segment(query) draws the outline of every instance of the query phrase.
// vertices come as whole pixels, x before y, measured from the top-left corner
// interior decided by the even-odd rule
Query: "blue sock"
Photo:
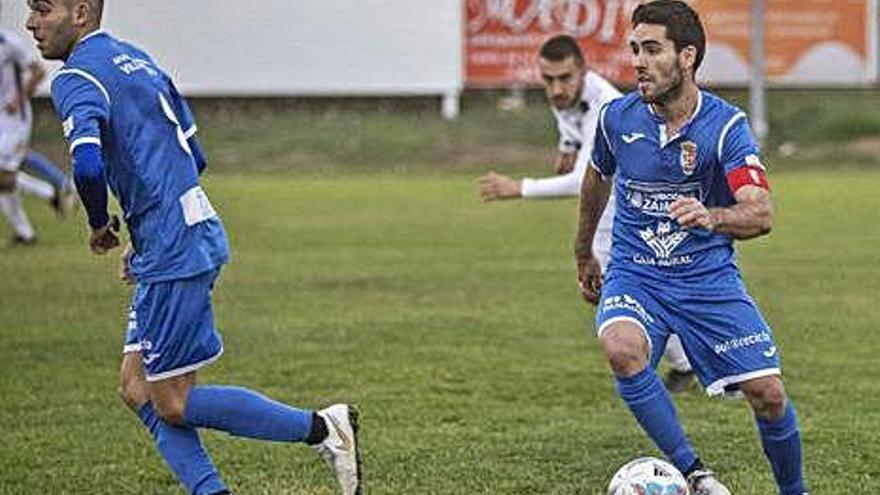
[[[50,160],[46,157],[34,151],[28,151],[22,165],[22,169],[27,172],[31,173],[48,182],[54,187],[59,190],[65,190],[70,187],[70,179]]]
[[[189,393],[185,409],[184,420],[188,425],[195,427],[204,427],[224,431],[235,436],[283,442],[301,442],[308,436],[312,422],[312,412],[300,410],[275,401],[248,389],[230,386],[193,386]]]
[[[196,430],[188,427],[182,427],[171,425],[165,422],[154,412],[152,405],[149,401],[138,411],[138,415],[153,437],[160,453],[189,493],[196,495],[208,495],[222,492],[227,489],[215,467],[203,447]]]
[[[618,392],[642,427],[660,449],[680,471],[685,472],[697,461],[697,455],[689,443],[679,422],[675,408],[667,391],[653,369],[647,367],[642,371],[631,377],[616,377]]]
[[[802,454],[799,428],[798,430],[796,411],[788,400],[784,416],[776,421],[770,421],[755,417],[764,451],[770,463],[781,494],[786,495],[803,495],[806,491],[802,470]]]

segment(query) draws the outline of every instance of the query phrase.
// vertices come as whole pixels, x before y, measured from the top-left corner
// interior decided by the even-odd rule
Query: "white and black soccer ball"
[[[650,457],[643,457],[628,462],[617,471],[609,483],[607,495],[691,495],[691,491],[683,475],[671,464],[662,460]]]

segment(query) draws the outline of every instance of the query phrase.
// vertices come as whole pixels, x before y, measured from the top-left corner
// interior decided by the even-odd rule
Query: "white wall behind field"
[[[152,54],[163,67],[174,76],[182,91],[191,95],[344,95],[455,94],[463,87],[461,0],[251,0],[106,0],[104,27],[117,37],[133,42]],[[26,0],[0,0],[2,4],[2,25],[20,30],[26,36],[23,26],[27,13]]]

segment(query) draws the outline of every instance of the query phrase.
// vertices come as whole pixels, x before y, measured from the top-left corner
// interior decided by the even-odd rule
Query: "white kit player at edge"
[[[51,201],[56,198],[57,191],[52,185],[20,171],[28,156],[33,118],[30,100],[45,74],[30,46],[16,34],[0,27],[0,210],[7,219],[13,230],[12,243],[20,245],[32,245],[36,240],[36,233],[23,208],[20,192],[27,192]]]

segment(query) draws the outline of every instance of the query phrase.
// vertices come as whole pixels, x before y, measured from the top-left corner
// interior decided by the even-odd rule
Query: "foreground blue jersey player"
[[[639,6],[632,15],[633,32],[629,41],[639,90],[606,105],[600,117],[590,168],[583,183],[579,229],[575,246],[581,289],[586,299],[597,305],[597,331],[616,380],[617,390],[641,426],[671,461],[687,476],[693,492],[699,495],[727,495],[731,493],[703,465],[682,430],[673,404],[654,370],[671,330],[678,334],[696,372],[710,394],[741,392],[753,408],[762,444],[782,495],[806,494],[802,471],[801,441],[794,408],[786,396],[780,374],[779,353],[773,334],[745,289],[734,259],[733,240],[760,237],[771,230],[772,208],[770,191],[745,114],[716,96],[698,88],[693,77],[704,54],[705,35],[697,14],[682,1],[659,0]],[[604,278],[591,250],[594,233],[612,185],[617,199],[610,265]]]
[[[76,186],[82,198],[92,233],[89,247],[98,255],[117,246],[118,221],[107,214],[107,185],[119,201],[132,242],[123,259],[122,277],[135,284],[122,363],[122,393],[125,403],[135,411],[156,441],[157,449],[190,494],[230,494],[202,446],[196,429],[211,428],[244,437],[284,442],[302,442],[313,445],[332,467],[345,495],[361,493],[356,437],[357,417],[355,410],[342,403],[317,412],[298,410],[241,387],[196,385],[196,371],[219,358],[224,348],[213,321],[211,298],[212,287],[228,255],[227,237],[220,219],[198,181],[206,163],[195,137],[196,126],[189,108],[167,75],[142,51],[99,30],[104,3],[100,0],[31,0],[27,25],[45,58],[65,60],[52,83],[52,97],[72,153]]]

